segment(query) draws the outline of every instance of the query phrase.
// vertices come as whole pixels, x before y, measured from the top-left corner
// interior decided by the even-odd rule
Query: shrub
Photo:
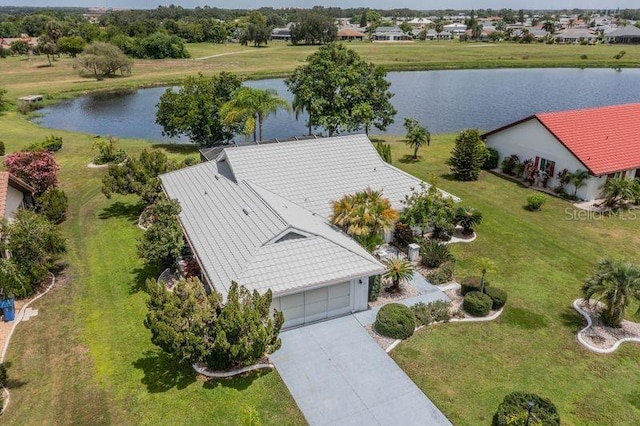
[[[24,151],[35,151],[42,150],[50,152],[56,152],[62,149],[63,141],[61,137],[53,136],[55,135],[50,135],[43,141],[34,143],[28,146]]]
[[[461,281],[461,295],[463,296],[472,291],[480,291],[480,287],[481,277],[477,276],[466,276]],[[485,288],[488,284],[485,279]]]
[[[426,304],[422,302],[416,304],[411,307],[417,322],[426,326],[435,322],[446,322],[450,320],[451,316],[449,310],[452,303],[440,300],[437,300]]]
[[[368,300],[369,302],[373,302],[377,300],[380,294],[382,287],[380,274],[375,276],[369,277]]]
[[[547,398],[542,397],[536,394],[517,391],[507,394],[498,408],[493,418],[492,426],[501,426],[527,424],[527,418],[529,420],[528,424],[533,425],[556,426],[560,426],[560,418],[555,405]],[[530,403],[533,403],[532,409],[528,407]],[[531,414],[529,419],[529,410]]]
[[[448,261],[443,263],[435,270],[429,271],[426,277],[430,283],[437,285],[444,284],[452,281],[454,273],[455,267],[455,261]]]
[[[478,291],[471,291],[464,296],[463,307],[465,311],[473,316],[479,317],[483,317],[489,314],[491,310],[493,303],[492,299],[487,295]]]
[[[0,141],[0,156],[4,156],[5,154],[5,145],[3,141]]]
[[[508,296],[507,297],[507,292],[499,288],[493,287],[485,287],[484,291],[492,300],[492,309],[497,310],[501,309],[505,304],[507,300]]]
[[[627,51],[621,50],[620,52],[615,55],[614,54],[614,58],[618,60],[625,56],[626,52]]]
[[[581,56],[580,54],[580,59],[584,60],[588,59],[588,56],[586,54],[582,54]]]
[[[66,195],[62,189],[53,188],[44,192],[37,200],[37,208],[38,212],[44,215],[47,219],[53,223],[58,224],[65,220],[68,206],[68,200]]]
[[[376,150],[380,156],[386,163],[391,164],[392,164],[392,162],[391,149],[390,144],[385,144],[381,142],[377,142],[375,145]]]
[[[507,157],[504,158],[501,164],[502,172],[505,174],[509,175],[513,175],[515,166],[519,163],[519,159],[517,155],[513,154],[511,156]]]
[[[546,196],[537,193],[531,195],[527,197],[527,204],[528,208],[532,211],[536,211],[540,210],[541,206],[546,202]]]
[[[392,303],[383,306],[378,312],[374,326],[375,331],[384,336],[397,339],[405,339],[413,335],[416,323],[413,311],[408,307],[404,305],[396,303]]]
[[[451,171],[455,179],[461,181],[473,181],[478,179],[481,168],[484,162],[485,154],[485,145],[480,137],[480,132],[476,129],[468,129],[461,132],[456,138],[455,145],[448,163],[450,165]]]
[[[6,387],[8,380],[8,376],[6,367],[4,364],[0,364],[0,388],[2,388]]]
[[[12,154],[8,154],[5,159],[5,165],[10,173],[25,181],[34,187],[37,195],[44,193],[46,190],[57,186],[57,173],[59,169],[54,157],[50,152],[44,151],[36,151],[32,152],[17,152]]]
[[[455,231],[455,225],[452,223],[445,220],[439,220],[434,223],[433,227],[432,238],[441,241],[449,241],[453,235]]]
[[[400,247],[405,247],[414,242],[415,238],[414,239],[413,231],[410,226],[402,222],[398,222],[395,224],[394,235],[394,243]]]
[[[486,147],[485,153],[483,162],[482,169],[486,170],[490,170],[498,168],[499,158],[499,153],[495,148]]]
[[[185,166],[190,166],[198,164],[199,162],[198,158],[197,158],[193,156],[189,156],[185,158],[184,161]]]
[[[465,235],[472,235],[474,231],[473,227],[481,223],[483,218],[482,212],[474,208],[460,207],[456,209],[455,220],[459,225],[463,227],[462,233]]]
[[[448,245],[442,243],[434,240],[426,240],[420,247],[421,263],[425,266],[431,268],[439,267],[443,262],[454,260],[453,256],[450,252]]]
[[[105,140],[99,140],[93,143],[92,149],[98,149],[99,153],[93,160],[93,163],[97,165],[108,164],[118,164],[126,159],[126,154],[124,150],[116,148],[117,139],[110,136]]]
[[[139,257],[145,260],[146,264],[165,268],[175,268],[184,245],[183,233],[177,218],[177,216],[180,212],[180,204],[175,200],[168,200],[160,197],[153,205],[150,210],[151,217],[153,218],[151,224],[138,242],[137,248]]]

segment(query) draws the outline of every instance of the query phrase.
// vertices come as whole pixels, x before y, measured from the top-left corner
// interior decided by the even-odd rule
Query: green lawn
[[[92,138],[86,135],[53,131],[64,139],[64,147],[56,156],[61,164],[61,182],[70,199],[70,216],[63,228],[69,243],[66,277],[53,292],[35,303],[40,316],[18,326],[8,354],[11,394],[11,404],[2,422],[8,424],[239,424],[250,418],[254,411],[265,424],[304,424],[303,418],[276,371],[231,380],[207,381],[199,378],[188,368],[179,369],[150,343],[150,335],[143,325],[146,295],[140,288],[149,271],[145,271],[136,256],[135,243],[141,231],[134,225],[140,210],[135,198],[118,196],[108,201],[100,192],[100,180],[105,170],[91,170],[86,167],[95,153],[91,151]],[[40,128],[11,113],[0,116],[1,134],[9,152],[40,139],[53,132]],[[140,140],[126,140],[121,145],[131,154],[150,144]],[[175,150],[174,156],[182,156],[184,150]]]
[[[479,208],[484,213],[484,222],[478,229],[478,239],[472,243],[453,246],[458,266],[457,275],[478,274],[472,260],[481,256],[490,257],[497,265],[499,271],[488,279],[509,292],[509,300],[502,317],[491,323],[436,325],[422,330],[394,350],[392,356],[444,413],[457,425],[488,424],[503,395],[514,390],[532,391],[551,398],[558,406],[564,424],[640,424],[640,345],[625,344],[613,355],[596,355],[582,348],[576,340],[576,332],[583,327],[583,320],[571,307],[572,301],[580,295],[580,286],[598,260],[604,256],[623,257],[636,262],[640,257],[640,218],[633,220],[612,217],[605,220],[570,220],[573,210],[570,203],[550,197],[541,212],[533,213],[524,208],[526,196],[533,191],[484,171],[477,182],[462,183],[450,180],[445,162],[453,145],[454,136],[436,134],[430,146],[420,152],[424,158],[415,164],[400,161],[410,150],[400,142],[392,145],[395,165],[423,179],[436,175],[441,188],[461,197],[463,204]]]

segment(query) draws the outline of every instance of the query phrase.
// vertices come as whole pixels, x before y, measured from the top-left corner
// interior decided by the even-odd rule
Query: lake
[[[539,112],[636,102],[640,102],[640,69],[625,69],[621,71],[610,69],[493,69],[489,70],[466,70],[391,72],[388,76],[394,96],[392,102],[398,111],[394,123],[386,132],[393,134],[404,134],[403,122],[405,117],[416,118],[433,133],[456,132],[467,128],[492,129]],[[171,139],[163,136],[161,127],[155,124],[156,105],[166,88],[148,88],[126,93],[89,95],[63,102],[39,111],[42,116],[34,120],[48,128],[79,131],[91,134],[138,138],[166,141],[187,142],[187,138]],[[264,139],[292,137],[307,134],[306,115],[297,120],[293,113],[281,111],[265,120],[263,135]],[[282,79],[246,81],[247,86],[259,88],[273,88],[284,98],[291,101],[292,95],[287,91]]]

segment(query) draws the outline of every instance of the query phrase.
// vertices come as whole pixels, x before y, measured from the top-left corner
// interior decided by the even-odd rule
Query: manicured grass
[[[150,335],[143,324],[146,307],[146,294],[142,289],[144,279],[153,272],[145,270],[136,255],[136,241],[141,231],[134,225],[141,208],[134,197],[117,196],[108,201],[100,192],[100,180],[105,171],[87,169],[87,165],[95,154],[91,149],[93,139],[88,135],[39,128],[13,113],[0,116],[1,135],[10,152],[53,133],[63,137],[64,147],[56,156],[61,165],[61,181],[70,201],[69,219],[62,225],[69,242],[67,277],[59,287],[36,303],[40,316],[19,325],[8,354],[11,394],[11,404],[2,422],[9,424],[240,424],[255,414],[266,424],[303,424],[303,419],[296,405],[276,372],[259,373],[232,380],[206,381],[196,376],[189,367],[179,368],[151,344]],[[150,143],[139,140],[125,140],[120,145],[129,153],[134,155]],[[172,156],[182,157],[194,149],[168,146]]]
[[[10,99],[27,94],[41,93],[56,98],[92,90],[106,90],[118,87],[137,87],[147,85],[165,85],[179,82],[186,75],[194,75],[200,72],[207,74],[228,71],[254,78],[272,76],[286,76],[316,50],[318,46],[294,46],[281,42],[272,42],[266,47],[258,48],[236,44],[221,45],[206,43],[191,44],[187,46],[193,58],[182,60],[135,60],[132,76],[112,78],[101,81],[80,77],[73,67],[73,60],[64,56],[55,62],[53,67],[46,66],[46,58],[38,57],[28,60],[24,57],[13,57],[0,59],[1,86],[8,89]],[[591,46],[500,43],[461,43],[457,41],[428,42],[406,43],[372,43],[362,42],[346,43],[365,59],[384,66],[391,70],[421,70],[466,68],[531,67],[637,67],[640,62],[640,46],[628,45],[623,47],[627,54],[619,61],[612,57],[623,48],[619,46],[599,45]],[[587,55],[588,59],[580,59],[580,55]]]
[[[580,296],[580,286],[598,260],[605,256],[626,258],[637,263],[640,256],[640,215],[633,220],[614,217],[574,221],[571,203],[550,197],[540,213],[525,210],[526,198],[532,190],[483,171],[478,182],[458,182],[450,180],[445,162],[453,146],[454,135],[435,135],[430,146],[420,152],[423,157],[418,163],[401,161],[411,151],[403,143],[391,143],[395,165],[423,179],[436,175],[440,187],[462,198],[462,204],[479,208],[484,213],[484,223],[478,227],[478,239],[472,243],[455,245],[453,251],[457,259],[457,276],[479,273],[473,261],[480,256],[492,258],[499,270],[487,279],[509,292],[509,298],[504,313],[497,321],[477,324],[444,324],[423,329],[393,351],[392,357],[456,425],[489,424],[495,410],[505,394],[514,390],[530,391],[550,398],[557,405],[564,424],[640,424],[640,345],[625,344],[613,355],[596,355],[582,348],[576,340],[576,332],[584,326],[581,318],[571,307],[572,300]]]

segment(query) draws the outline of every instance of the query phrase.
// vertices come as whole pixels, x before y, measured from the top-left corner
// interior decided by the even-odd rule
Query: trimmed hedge
[[[471,291],[464,296],[463,309],[472,316],[481,317],[488,315],[491,310],[493,303],[492,299],[487,295],[478,291]]]
[[[516,391],[506,395],[494,415],[492,423],[493,426],[522,425],[527,424],[527,419],[529,419],[528,424],[533,425],[556,426],[560,426],[560,417],[554,404],[547,398],[542,397],[536,394]],[[533,402],[533,407],[530,409],[531,413],[529,418],[529,403]]]
[[[472,291],[480,291],[480,285],[481,277],[477,276],[467,276],[462,279],[460,285],[461,283],[461,295],[464,296],[468,293]],[[485,290],[488,285],[488,283],[485,279]]]
[[[392,303],[383,306],[378,312],[374,326],[375,331],[384,336],[397,339],[405,339],[413,335],[416,324],[414,313],[410,308],[404,305],[396,303]]]
[[[414,305],[411,308],[415,316],[417,322],[425,326],[435,322],[446,322],[450,320],[451,316],[449,310],[452,303],[440,300],[436,300],[427,304],[421,302]]]
[[[504,306],[506,302],[508,297],[507,292],[499,288],[493,287],[485,287],[485,294],[489,296],[492,300],[493,305],[492,306],[492,310],[499,310]]]

